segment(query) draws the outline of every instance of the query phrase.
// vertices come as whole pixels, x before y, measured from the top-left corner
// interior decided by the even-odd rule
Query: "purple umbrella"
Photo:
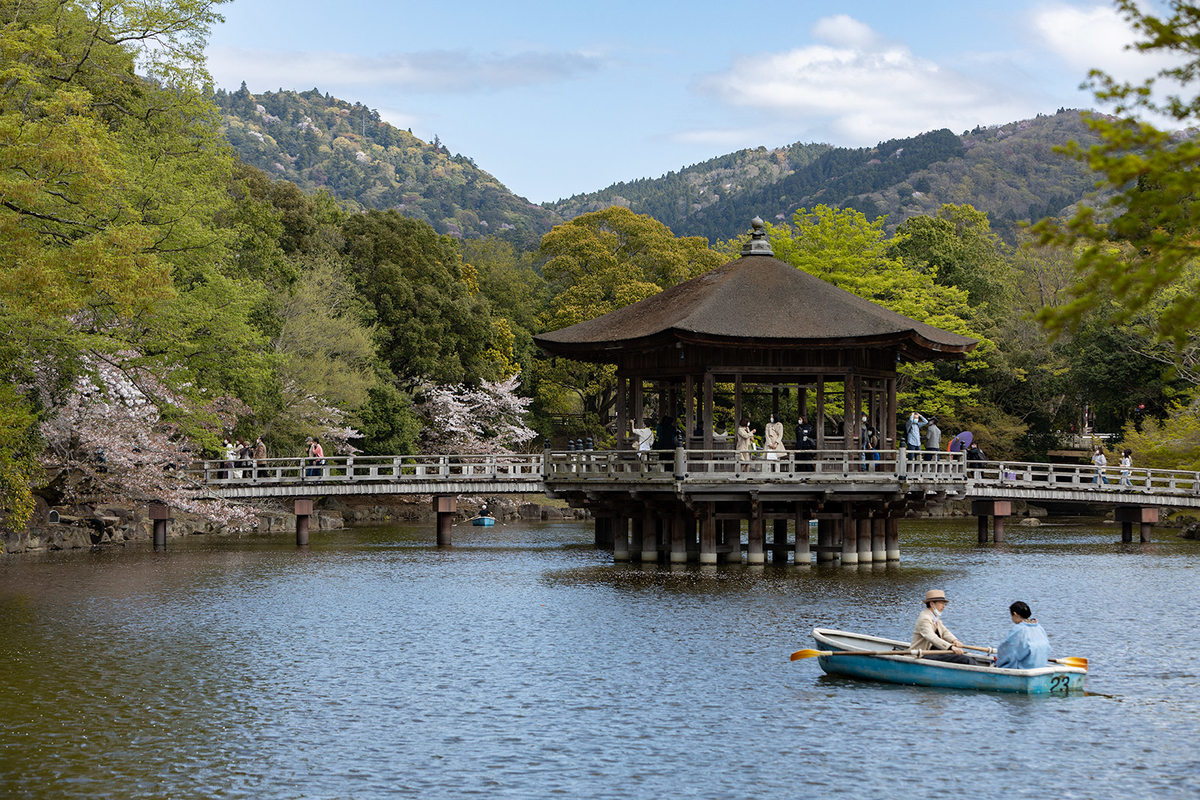
[[[948,452],[964,452],[973,443],[973,434],[968,431],[963,431],[956,435],[950,442],[948,448]]]

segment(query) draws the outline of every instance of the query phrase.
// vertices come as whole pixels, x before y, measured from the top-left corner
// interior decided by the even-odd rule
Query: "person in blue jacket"
[[[1031,618],[1031,609],[1025,602],[1017,601],[1010,606],[1010,614],[1014,627],[997,649],[995,667],[1015,669],[1033,669],[1047,666],[1050,649],[1050,645],[1046,634],[1036,620]]]

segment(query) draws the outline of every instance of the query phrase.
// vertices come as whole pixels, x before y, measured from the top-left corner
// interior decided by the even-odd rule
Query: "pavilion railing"
[[[1079,491],[1083,490],[1122,491],[1159,495],[1200,496],[1200,472],[1156,469],[1130,468],[1125,475],[1119,466],[1108,466],[1100,470],[1093,465],[1020,462],[990,462],[973,462],[967,465],[970,481],[977,487],[1053,489]]]
[[[855,482],[892,482],[899,480],[926,482],[966,482],[965,456],[957,453],[929,452],[839,450],[766,452],[761,450],[741,452],[730,450],[679,450],[672,451],[583,451],[551,453],[546,464],[546,480],[553,482],[591,481],[653,483],[669,483],[679,480],[704,482],[719,481],[760,481],[851,480]]]
[[[257,460],[214,461],[210,460],[197,463],[188,471],[195,479],[211,485],[240,485],[428,481],[443,480],[502,481],[506,480],[539,481],[542,476],[543,454],[495,454],[327,457],[322,459],[300,458],[276,458]]]

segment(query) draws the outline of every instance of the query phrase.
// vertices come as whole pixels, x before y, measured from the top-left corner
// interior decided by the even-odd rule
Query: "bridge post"
[[[716,564],[718,560],[716,549],[716,534],[715,503],[709,502],[704,505],[704,512],[701,520],[700,543],[700,550],[699,559],[701,564]]]
[[[859,563],[872,563],[873,561],[871,528],[872,522],[871,518],[860,510],[859,513],[864,514],[856,519],[857,539],[857,555]]]
[[[871,520],[872,529],[871,534],[871,541],[872,559],[874,563],[883,563],[888,559],[887,555],[885,542],[886,536],[886,518],[880,513],[876,513]]]
[[[786,564],[788,559],[787,546],[787,534],[788,520],[785,518],[778,518],[773,520],[772,562]]]
[[[630,561],[629,542],[629,518],[623,515],[619,515],[614,518],[612,534],[614,561]]]
[[[886,559],[889,561],[899,561],[901,556],[899,542],[899,520],[896,514],[896,510],[891,510],[886,519],[886,533],[885,537]]]
[[[741,519],[727,519],[721,521],[722,527],[722,542],[728,550],[724,554],[725,563],[742,564],[741,533]]]
[[[648,506],[644,516],[641,555],[641,563],[656,563],[658,558],[656,528],[655,520],[652,512]]]
[[[633,554],[637,554],[638,559],[641,559],[643,550],[643,538],[644,522],[643,518],[637,517],[630,517],[630,524],[629,560],[633,560]]]
[[[1127,543],[1132,543],[1132,527],[1135,522],[1139,525],[1139,537],[1141,543],[1151,543],[1151,533],[1153,525],[1159,521],[1159,509],[1155,507],[1131,506],[1119,506],[1114,511],[1114,520],[1122,523],[1122,542]]]
[[[797,501],[795,505],[794,518],[795,529],[794,552],[794,563],[798,566],[810,567],[811,560],[810,528],[805,506],[802,502]]]
[[[456,497],[450,496],[436,496],[433,501],[434,510],[436,514],[436,540],[439,547],[452,546],[451,528],[456,507]]]
[[[844,503],[842,513],[838,521],[841,535],[841,551],[842,565],[858,565],[857,538],[857,525],[852,510],[852,506],[848,503]]]
[[[1004,500],[978,500],[972,502],[971,513],[978,517],[978,543],[987,544],[987,518],[990,514],[993,518],[993,542],[998,543],[1004,543],[1004,518],[1011,515],[1011,502]]]
[[[296,546],[307,546],[309,543],[309,522],[313,509],[313,501],[310,499],[297,499],[294,503],[294,511],[296,518]]]
[[[170,507],[156,502],[149,505],[149,516],[153,523],[153,546],[156,551],[166,551],[166,534],[167,522],[170,517]]]
[[[676,509],[669,521],[670,525],[670,547],[669,562],[674,563],[687,563],[687,549],[688,519],[683,509]]]
[[[748,530],[747,564],[760,565],[765,563],[764,544],[764,535],[761,503],[754,499],[750,502],[750,514]]]
[[[817,559],[818,563],[826,563],[834,560],[834,555],[829,549],[834,543],[836,536],[835,520],[831,519],[821,518],[818,521],[818,542]]]

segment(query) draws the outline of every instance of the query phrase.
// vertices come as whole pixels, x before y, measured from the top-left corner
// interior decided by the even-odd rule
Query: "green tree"
[[[1141,120],[1144,116],[1167,117],[1182,129],[1200,122],[1200,96],[1186,97],[1181,93],[1159,94],[1158,77],[1186,88],[1200,72],[1200,6],[1176,1],[1168,4],[1169,15],[1157,16],[1143,12],[1133,0],[1117,0],[1116,5],[1138,35],[1137,51],[1169,55],[1183,62],[1140,84],[1119,82],[1099,70],[1090,72],[1090,85],[1099,101],[1115,106],[1113,115],[1089,114],[1086,122],[1100,141],[1087,149],[1074,142],[1065,149],[1070,156],[1086,163],[1096,173],[1099,186],[1113,195],[1101,208],[1083,206],[1066,222],[1044,220],[1036,226],[1042,242],[1080,248],[1078,267],[1080,277],[1067,304],[1043,311],[1042,319],[1055,330],[1077,325],[1088,311],[1098,309],[1127,321],[1152,306],[1159,291],[1186,282],[1185,291],[1174,292],[1169,301],[1154,308],[1160,334],[1180,345],[1200,322],[1200,296],[1188,273],[1188,266],[1200,253],[1200,205],[1194,202],[1200,182],[1200,138],[1176,135]]]

